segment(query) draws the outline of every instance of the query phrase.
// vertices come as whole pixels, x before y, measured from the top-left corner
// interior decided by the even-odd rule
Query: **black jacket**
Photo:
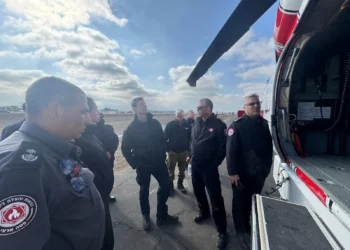
[[[225,157],[226,141],[226,130],[227,126],[224,122],[217,118],[213,115],[205,121],[201,120],[203,119],[198,117],[192,129],[191,134],[191,155],[193,166],[204,167],[210,166],[217,167],[221,164]]]
[[[101,142],[106,151],[107,151],[114,155],[114,154],[117,150],[119,144],[119,140],[118,136],[114,131],[114,130],[113,126],[104,124],[106,125],[97,125],[97,129],[95,134],[96,136]]]
[[[1,141],[5,139],[15,132],[19,130],[23,123],[24,123],[25,119],[22,119],[22,120],[18,122],[7,126],[3,129],[0,140]]]
[[[113,187],[114,181],[113,169],[110,166],[109,160],[106,152],[103,147],[101,143],[94,134],[96,130],[96,126],[90,125],[92,126],[88,126],[80,138],[75,140],[75,144],[82,149],[82,153],[80,157],[82,161],[95,175],[94,182],[105,204],[108,204],[109,195]]]
[[[174,121],[169,122],[166,126],[164,133],[165,140],[166,144],[166,150],[167,152],[172,151],[178,153],[184,152],[189,150],[189,146],[191,135],[191,128],[189,124],[184,120],[182,124],[180,125],[178,121],[174,120]]]
[[[165,163],[166,153],[164,136],[162,127],[158,120],[154,119],[152,114],[148,113],[147,116],[147,121],[143,122],[138,119],[136,115],[133,121],[127,128],[124,132],[123,137],[121,148],[123,154],[127,161],[134,170],[139,166],[143,166],[164,165]]]
[[[114,167],[114,163],[115,157],[114,155],[117,150],[119,144],[119,140],[118,136],[114,131],[114,127],[110,125],[106,125],[103,123],[100,124],[98,124],[96,129],[95,136],[99,139],[103,146],[105,150],[111,154],[111,159],[109,159],[110,164],[111,162],[111,167]]]
[[[228,134],[227,140],[226,155],[227,167],[229,175],[256,176],[266,178],[270,172],[272,161],[273,147],[272,140],[267,121],[260,117],[253,119],[246,115],[231,124],[227,132]]]
[[[187,123],[192,127],[194,125],[195,121],[195,119],[189,117],[188,119],[187,117]]]

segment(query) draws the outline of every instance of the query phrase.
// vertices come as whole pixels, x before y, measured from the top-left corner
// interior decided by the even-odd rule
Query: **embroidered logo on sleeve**
[[[39,157],[34,154],[36,154],[36,150],[32,149],[27,149],[25,153],[25,154],[22,155],[22,159],[25,161],[30,162],[36,161],[38,158]]]
[[[235,129],[231,128],[228,130],[228,136],[232,136],[234,134],[234,130]]]
[[[32,197],[24,195],[15,195],[17,196],[12,196],[0,201],[0,237],[16,233],[24,229],[31,223],[35,216],[37,211],[37,205],[35,201]]]

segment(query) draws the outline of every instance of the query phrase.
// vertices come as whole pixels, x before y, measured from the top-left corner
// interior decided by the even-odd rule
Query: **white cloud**
[[[130,50],[130,54],[138,56],[152,55],[156,53],[157,53],[156,49],[152,48],[150,49],[145,49],[145,51],[143,51],[136,49],[132,49]]]
[[[239,84],[238,83],[237,88],[238,88],[242,90],[244,94],[244,96],[246,96],[250,94],[257,93],[261,98],[261,100],[263,95],[266,87],[266,83],[252,82],[243,82]]]
[[[257,38],[253,30],[250,30],[234,45],[223,55],[223,59],[230,59],[235,56],[244,61],[248,61],[261,62],[270,60],[270,61],[274,60],[274,42],[272,36],[271,38],[265,37],[261,37]]]
[[[0,81],[4,83],[19,82],[27,86],[35,80],[35,79],[46,76],[46,75],[43,71],[39,70],[20,70],[4,69],[0,69]]]
[[[43,71],[39,70],[20,70],[4,69],[0,69],[0,105],[4,105],[20,103],[24,102],[24,96],[25,92],[29,85],[39,78],[47,75]]]
[[[195,109],[196,106],[199,99],[207,97],[211,99],[214,103],[214,110],[227,111],[236,111],[238,107],[241,97],[231,94],[222,94],[220,90],[224,87],[218,83],[224,75],[221,73],[214,73],[210,71],[197,81],[197,87],[190,87],[186,81],[195,66],[183,65],[169,69],[169,77],[172,82],[172,87],[169,92],[159,96],[160,101],[170,109],[181,108],[188,109],[186,108]]]
[[[165,80],[165,77],[163,76],[158,76],[157,79],[158,80],[160,81]]]
[[[146,53],[150,55],[158,53],[157,52],[157,50],[153,48],[149,48],[151,49],[146,49]]]
[[[245,70],[249,68],[257,66],[261,64],[260,62],[245,62],[243,63],[239,63],[237,66],[233,67],[233,71],[240,71]]]
[[[140,56],[144,56],[145,54],[145,53],[139,50],[135,49],[131,49],[130,52],[131,54]]]
[[[234,75],[241,78],[245,80],[248,79],[267,78],[268,78],[272,75],[274,71],[276,66],[273,64],[269,65],[264,65],[253,68],[251,68],[243,72],[237,73]]]
[[[38,64],[45,60],[50,62],[54,67],[55,75],[66,79],[78,85],[90,96],[95,98],[97,102],[112,107],[125,107],[129,110],[131,97],[144,96],[151,108],[163,109],[188,108],[195,109],[198,99],[205,97],[211,98],[214,102],[214,110],[231,111],[236,111],[237,103],[241,103],[241,97],[234,95],[221,93],[223,86],[219,83],[222,78],[223,73],[208,72],[198,82],[196,88],[189,87],[186,80],[194,67],[183,65],[169,69],[169,76],[160,76],[156,79],[168,78],[173,82],[166,92],[146,87],[138,77],[130,71],[126,59],[119,53],[119,43],[115,40],[110,38],[101,32],[90,27],[86,27],[92,16],[101,17],[118,24],[118,18],[109,17],[100,9],[92,9],[86,6],[86,2],[82,3],[82,9],[86,8],[83,15],[80,10],[75,14],[68,11],[72,4],[78,1],[68,2],[62,0],[46,1],[41,5],[31,1],[28,5],[28,11],[21,10],[8,0],[6,0],[7,8],[12,14],[5,17],[5,22],[0,29],[0,41],[7,45],[13,45],[13,49],[6,45],[6,50],[0,51],[1,60],[11,57],[26,60],[35,60]],[[43,71],[19,71],[0,75],[0,81],[2,85],[0,89],[1,101],[11,102],[15,99],[8,98],[14,93],[19,102],[23,101],[24,91],[30,82],[45,75]],[[131,49],[130,53],[149,55],[157,53],[152,44],[143,45],[138,49]],[[105,1],[99,0],[91,4],[96,7],[97,3],[108,3]],[[102,4],[101,8],[105,11],[109,8]],[[67,6],[67,11],[62,11],[63,6]],[[52,10],[53,6],[58,6],[57,10]],[[14,0],[18,4],[25,4]],[[28,79],[22,79],[25,75]],[[9,79],[6,83],[4,79]]]
[[[108,20],[122,27],[124,27],[128,22],[128,20],[124,18],[120,18],[114,15],[110,6],[107,0],[86,0],[82,1],[78,0],[69,0],[71,1],[61,0],[48,1],[42,0],[4,0],[7,9],[13,13],[25,18],[28,21],[37,27],[39,27],[43,25],[53,27],[67,29],[73,29],[80,25],[88,25],[92,16],[94,16]]]
[[[17,15],[8,14],[2,27],[1,39],[3,43],[15,46],[18,49],[0,51],[0,57],[5,58],[12,57],[22,59],[28,59],[40,61],[44,59],[50,59],[57,70],[55,75],[66,79],[78,85],[89,95],[96,98],[96,102],[103,103],[128,102],[131,97],[140,95],[154,99],[160,93],[155,90],[149,89],[141,84],[137,76],[131,73],[126,65],[126,59],[118,52],[119,46],[118,42],[109,38],[97,30],[82,25],[89,24],[90,16],[96,15],[116,23],[122,26],[123,22],[119,22],[118,18],[110,16],[108,11],[110,8],[106,1],[99,0],[91,2],[93,9],[86,5],[91,1],[83,1],[79,6],[80,10],[71,14],[70,9],[76,1],[70,2],[57,0],[44,3],[40,5],[31,1],[25,12],[15,7],[12,2],[6,2],[8,8]],[[23,80],[9,76],[10,81],[3,90],[2,97],[12,92],[12,87],[20,86]],[[156,53],[156,50],[148,46],[144,53]],[[41,77],[43,74],[29,74],[31,80]],[[58,14],[69,23],[62,24],[63,20],[56,19]],[[53,6],[57,6],[58,10],[52,10]],[[80,11],[85,9],[85,17]],[[62,10],[64,5],[67,13]],[[47,25],[39,25],[47,22]],[[45,10],[50,11],[48,15]]]

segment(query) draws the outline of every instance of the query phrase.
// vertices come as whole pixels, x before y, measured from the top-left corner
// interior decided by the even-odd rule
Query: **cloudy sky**
[[[274,65],[274,46],[272,38],[277,6],[273,6],[245,35],[242,39],[225,54],[197,84],[196,88],[189,87],[186,80],[196,63],[238,4],[240,0],[179,0],[175,1],[151,0],[0,0],[0,105],[18,105],[23,102],[25,90],[34,80],[46,75],[52,75],[64,78],[79,86],[90,96],[95,98],[100,108],[108,107],[123,110],[130,110],[130,100],[137,96],[144,96],[149,108],[158,110],[195,109],[198,98],[209,97],[214,101],[214,111],[237,111],[241,106],[242,96],[254,92],[262,93],[266,82],[272,72]]]

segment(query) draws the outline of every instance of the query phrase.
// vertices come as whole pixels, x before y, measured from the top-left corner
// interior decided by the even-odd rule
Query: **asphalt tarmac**
[[[178,224],[159,228],[156,224],[157,184],[156,180],[152,177],[149,200],[151,205],[151,231],[145,232],[142,228],[142,218],[139,203],[139,187],[135,180],[136,176],[135,172],[130,166],[119,171],[116,176],[114,188],[111,194],[116,196],[117,201],[110,204],[115,240],[115,250],[185,250],[212,250],[217,249],[216,244],[216,239],[217,233],[212,218],[202,224],[198,225],[193,221],[193,217],[197,214],[198,210],[197,204],[193,192],[191,180],[186,171],[186,177],[184,184],[187,189],[187,194],[183,194],[175,188],[175,192],[174,196],[168,199],[169,214],[178,215],[180,219]],[[241,249],[236,239],[231,212],[231,206],[232,194],[231,185],[227,176],[225,161],[220,167],[220,176],[222,189],[222,193],[225,203],[227,220],[228,244],[226,249]],[[267,179],[264,187],[263,194],[267,189],[269,192],[274,185],[274,181],[271,175]],[[279,195],[277,191],[273,196]]]

